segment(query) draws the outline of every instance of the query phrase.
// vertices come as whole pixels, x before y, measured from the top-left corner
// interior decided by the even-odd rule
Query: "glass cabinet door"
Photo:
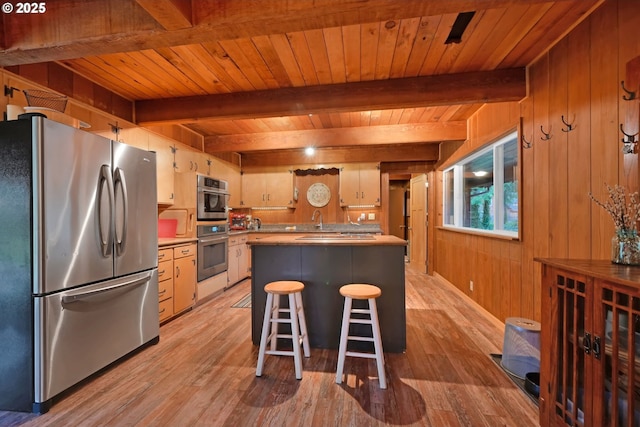
[[[557,353],[554,379],[555,385],[555,392],[554,403],[556,418],[571,426],[585,426],[585,421],[585,393],[585,348],[590,349],[590,343],[591,337],[585,331],[585,316],[586,298],[585,294],[586,280],[558,273],[556,277],[556,294],[558,311],[557,328]]]
[[[634,427],[640,426],[640,298],[634,290],[610,286],[605,283],[601,285],[600,293],[602,306],[599,312],[598,320],[602,326],[604,341],[600,366],[602,380],[599,393],[601,402],[594,418],[595,425]]]

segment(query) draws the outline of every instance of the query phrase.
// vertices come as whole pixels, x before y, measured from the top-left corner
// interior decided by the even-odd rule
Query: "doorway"
[[[428,272],[427,257],[427,195],[428,183],[426,174],[421,174],[413,177],[410,182],[410,201],[409,250],[409,260],[411,267],[416,269],[421,272]]]
[[[390,181],[389,188],[389,234],[393,235],[404,240],[408,240],[409,214],[409,181],[408,179]],[[408,247],[405,247],[405,256],[408,256]]]

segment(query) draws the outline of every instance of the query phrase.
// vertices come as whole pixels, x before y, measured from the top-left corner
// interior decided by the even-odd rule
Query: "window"
[[[515,237],[518,237],[519,204],[518,181],[518,155],[517,132],[513,132],[494,142],[487,147],[462,160],[443,172],[443,214],[445,226],[466,228]]]

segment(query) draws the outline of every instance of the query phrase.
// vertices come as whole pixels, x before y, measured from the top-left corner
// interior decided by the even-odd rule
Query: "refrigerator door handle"
[[[116,204],[118,203],[118,194],[122,200],[122,209],[121,228],[118,220],[119,216],[116,216],[115,227],[115,235],[116,251],[117,255],[121,255],[124,251],[126,246],[126,241],[128,226],[128,197],[126,181],[124,171],[117,167],[114,172],[114,190],[118,193],[114,193]]]
[[[133,287],[148,282],[151,276],[151,272],[149,272],[142,276],[137,276],[136,278],[123,282],[100,288],[87,291],[80,291],[76,293],[71,293],[67,294],[62,297],[62,304],[64,305],[76,302],[121,288],[128,287]]]
[[[103,257],[107,258],[112,255],[113,239],[113,234],[112,230],[114,207],[114,187],[109,165],[102,165],[100,172],[100,177],[98,185],[98,210],[99,234],[102,253]],[[103,220],[103,210],[105,209],[102,203],[105,187],[105,183],[107,188],[107,195],[109,202],[108,211],[109,217],[106,229]]]

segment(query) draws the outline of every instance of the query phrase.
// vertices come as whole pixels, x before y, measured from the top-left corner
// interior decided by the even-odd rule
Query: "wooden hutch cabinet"
[[[540,426],[634,427],[640,425],[640,268],[616,265],[607,260],[583,260],[539,259],[542,264],[542,305],[540,400]]]

